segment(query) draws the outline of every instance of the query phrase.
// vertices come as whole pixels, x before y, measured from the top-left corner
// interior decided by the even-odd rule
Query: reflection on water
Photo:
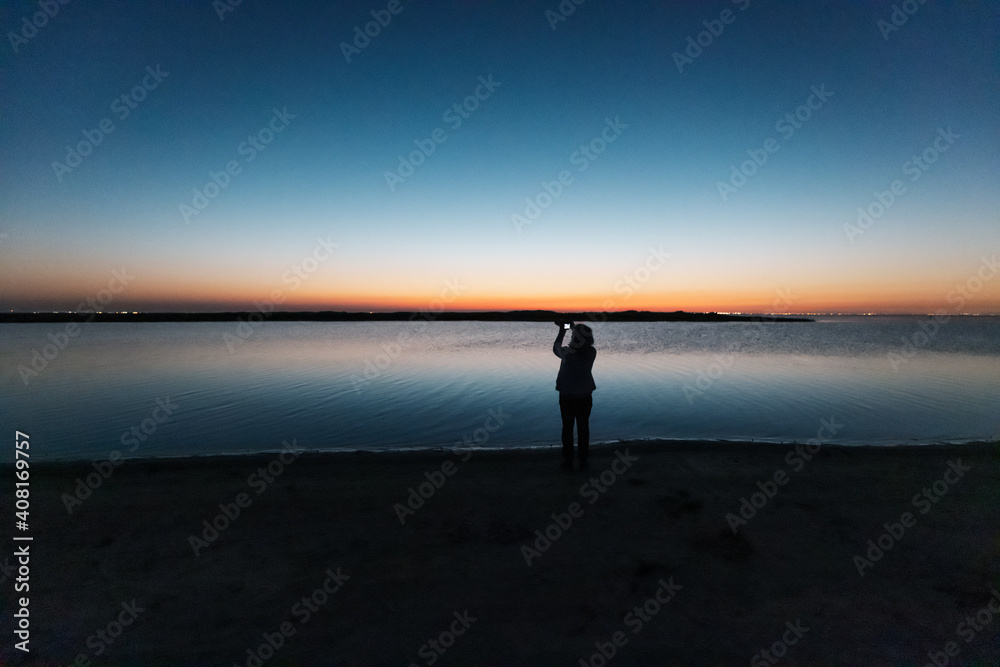
[[[25,387],[18,372],[63,324],[0,325],[3,393],[0,415],[7,428],[29,431],[37,458],[105,458],[115,449],[130,457],[274,450],[287,438],[309,448],[381,448],[458,444],[475,433],[491,409],[508,417],[484,446],[554,445],[559,439],[559,417],[554,382],[560,361],[550,352],[555,326],[537,323],[433,322],[377,322],[369,323],[267,323],[231,351],[222,336],[236,332],[234,323],[90,324]],[[719,323],[593,323],[598,355],[593,371],[597,385],[590,428],[594,442],[645,437],[802,441],[816,436],[822,418],[841,424],[835,442],[858,443],[991,439],[1000,433],[1000,318],[959,318],[942,327],[933,340],[894,368],[888,357],[918,330],[919,318],[840,318],[808,323],[767,324]],[[157,400],[168,398],[179,407],[160,424]]]

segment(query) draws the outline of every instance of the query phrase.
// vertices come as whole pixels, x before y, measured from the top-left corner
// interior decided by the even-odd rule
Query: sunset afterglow
[[[210,1],[172,6],[69,4],[31,39],[10,48],[0,72],[5,95],[0,138],[7,160],[0,211],[0,307],[6,311],[72,310],[107,287],[115,270],[131,277],[104,310],[181,311],[253,310],[269,300],[283,310],[628,310],[759,312],[1000,313],[996,163],[996,33],[983,15],[929,2],[896,31],[878,27],[892,10],[882,3],[629,3],[586,3],[554,23],[536,3],[447,2],[443,6],[408,3],[359,48],[355,28],[371,22],[374,5],[351,2],[297,6],[247,0],[220,17]]]

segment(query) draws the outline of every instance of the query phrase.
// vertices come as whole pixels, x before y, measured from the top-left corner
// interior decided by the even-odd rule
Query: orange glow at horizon
[[[273,304],[275,310],[302,311],[481,311],[548,310],[567,312],[659,311],[777,313],[1000,313],[1000,279],[976,281],[977,290],[964,299],[955,288],[973,279],[957,270],[941,271],[934,275],[903,276],[882,270],[836,284],[829,275],[810,276],[809,280],[774,274],[733,277],[733,273],[681,270],[667,276],[668,271],[630,289],[613,274],[567,279],[562,274],[523,270],[497,280],[493,274],[466,272],[466,276],[442,279],[441,272],[415,272],[404,281],[394,275],[339,265],[300,282],[284,280],[280,271],[241,272],[229,270],[171,272],[168,266],[125,267],[134,278],[104,309],[110,311],[243,311]],[[76,267],[68,261],[48,273],[29,267],[19,272],[14,262],[0,271],[7,294],[5,310],[71,310],[88,297],[95,296],[108,286],[113,267]]]
[[[716,292],[708,293],[679,292],[666,295],[635,295],[628,299],[603,296],[555,295],[437,298],[428,299],[425,295],[321,295],[281,294],[281,301],[272,299],[277,291],[263,293],[222,295],[182,300],[190,310],[252,310],[259,308],[292,311],[334,311],[383,312],[406,311],[435,312],[543,310],[562,312],[617,312],[630,310],[674,312],[819,313],[899,313],[922,314],[937,312],[959,313],[968,312],[1000,313],[1000,300],[997,296],[968,300],[964,307],[958,308],[954,299],[950,302],[937,295],[933,298],[907,293],[870,292],[865,294],[848,295],[834,290],[817,291],[807,294],[778,290],[770,294],[757,292],[740,294]],[[162,294],[144,301],[148,306],[134,309],[123,300],[121,310],[156,310],[156,304],[176,304],[179,300],[176,295]]]

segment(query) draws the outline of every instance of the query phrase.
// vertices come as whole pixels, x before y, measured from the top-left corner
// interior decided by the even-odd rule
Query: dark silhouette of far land
[[[630,310],[626,311],[593,313],[585,312],[563,313],[547,310],[519,310],[515,311],[457,312],[402,311],[390,312],[302,311],[269,312],[251,311],[217,312],[208,313],[176,312],[101,313],[89,312],[24,312],[0,313],[0,323],[103,322],[206,322],[229,321],[251,317],[274,321],[352,322],[357,321],[481,321],[504,322],[551,322],[559,318],[579,322],[814,322],[812,318],[735,315],[711,313],[666,312]]]

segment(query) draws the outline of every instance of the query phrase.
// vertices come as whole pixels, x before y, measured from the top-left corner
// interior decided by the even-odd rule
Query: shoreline
[[[509,453],[513,456],[535,452],[559,453],[560,443],[483,447],[464,447],[453,445],[421,445],[362,448],[317,449],[300,447],[302,454],[311,457],[373,456],[388,457],[429,454],[437,456],[475,452],[479,455],[487,453]],[[783,448],[808,445],[808,441],[776,441],[761,439],[742,440],[736,439],[715,440],[678,438],[637,438],[624,440],[593,442],[589,447],[595,452],[626,446],[654,451],[695,451],[753,447],[766,447]],[[1000,444],[1000,439],[976,439],[947,441],[939,439],[923,442],[874,442],[870,441],[848,442],[822,442],[822,448],[872,449],[987,448]],[[123,456],[120,462],[167,462],[192,463],[216,460],[222,461],[270,457],[284,450],[275,448],[262,450],[196,454]],[[72,458],[35,459],[34,466],[53,466],[83,464],[108,459]],[[0,468],[13,466],[13,462],[1,462]]]

